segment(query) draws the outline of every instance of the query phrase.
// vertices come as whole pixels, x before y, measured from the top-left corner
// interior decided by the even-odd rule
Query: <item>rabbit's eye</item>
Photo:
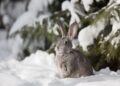
[[[66,40],[65,39],[64,44],[68,44],[68,41]]]

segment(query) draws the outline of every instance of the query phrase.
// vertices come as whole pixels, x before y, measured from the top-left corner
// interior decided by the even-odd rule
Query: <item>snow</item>
[[[109,0],[108,6],[109,5],[110,5],[114,3],[114,4],[119,5],[120,4],[120,0]]]
[[[47,10],[47,8],[48,4],[52,3],[53,0],[31,0],[29,5],[28,8],[29,11],[33,11],[37,12],[41,11],[45,10],[43,11]]]
[[[23,1],[23,2],[18,2],[18,3],[15,3],[15,4],[14,3],[11,3],[9,2],[10,3],[9,6],[7,10],[9,12],[10,16],[12,16],[12,18],[17,19],[23,13],[25,12],[25,9],[26,9],[26,4],[27,2],[26,1]],[[14,5],[13,5],[14,4]]]
[[[90,6],[93,2],[93,0],[82,0],[82,2],[86,11],[88,12],[90,10]]]
[[[87,47],[92,44],[94,43],[94,39],[97,38],[97,37],[102,30],[103,30],[105,26],[105,22],[104,19],[99,20],[98,23],[97,21],[95,25],[90,25],[84,28],[79,32],[78,37],[79,43],[81,47],[82,45],[83,50],[86,51],[87,51]]]
[[[86,77],[76,78],[70,78],[60,79],[58,76],[55,64],[54,63],[54,54],[48,54],[47,52],[41,51],[38,50],[37,52],[28,57],[23,61],[21,62],[17,62],[17,61],[13,59],[3,62],[5,61],[1,61],[0,64],[0,86],[9,86],[7,85],[16,86],[119,86],[120,82],[120,71],[115,72],[111,71],[107,68],[102,70],[99,72],[95,72],[95,75],[90,76]]]
[[[58,30],[56,29],[60,27],[56,24],[55,24],[52,30],[53,30],[53,33],[58,36],[59,34]]]
[[[6,34],[8,34],[4,31],[0,31],[0,60],[1,60],[5,59],[3,60],[8,59],[10,58],[8,57],[11,53],[12,52],[10,48],[10,46],[6,38]]]
[[[0,84],[1,86],[5,86],[9,85],[12,86],[20,86],[21,83],[18,78],[13,76],[13,75],[5,73],[0,73]],[[9,77],[9,78],[8,79],[8,77]]]
[[[15,45],[10,47],[12,48],[10,48],[12,52],[12,57],[15,58],[16,58],[17,55],[22,52],[23,44],[23,39],[19,36],[21,35],[16,35],[16,37],[8,40],[10,45]]]
[[[110,34],[112,35],[116,33],[120,28],[119,25],[120,27],[120,21],[115,21],[111,24],[113,24],[112,28],[112,32]]]
[[[72,1],[74,0],[68,1],[67,0],[63,2],[62,5],[62,11],[67,10],[69,10],[71,14],[70,25],[74,22],[76,21],[78,24],[80,21],[80,20],[78,16],[75,11],[74,7],[74,3],[78,0]]]
[[[48,19],[51,14],[49,13],[44,13],[46,14],[42,14],[39,16],[37,16],[39,17],[35,20],[41,24],[43,24],[43,20],[46,19]]]
[[[120,26],[119,28],[120,24],[120,19],[118,18],[117,20],[113,19],[111,19],[112,29],[112,30],[108,36],[106,38],[105,36],[105,41],[109,40],[113,35],[115,35],[116,32],[120,30]],[[113,44],[116,49],[117,47],[117,45],[120,41],[120,35],[118,35],[118,36],[113,38],[111,42],[112,46]],[[116,17],[117,17],[117,16],[116,15]]]
[[[10,2],[10,0],[4,0],[6,1],[2,1],[0,7],[0,13],[3,15],[9,15],[11,18],[16,19],[23,13],[25,12],[26,6],[28,0],[26,0],[15,2]]]
[[[20,31],[21,30],[23,26],[28,25],[29,26],[30,25],[34,25],[34,23],[38,21],[42,22],[43,19],[49,16],[49,13],[47,9],[48,9],[47,6],[48,8],[48,4],[52,3],[52,0],[31,0],[28,7],[28,11],[24,12],[16,21],[13,25],[10,31],[10,35],[16,32],[16,31]],[[42,14],[39,14],[40,13]]]
[[[115,0],[117,4],[120,4],[120,0]]]
[[[6,15],[3,16],[3,21],[4,25],[9,25],[11,21],[10,22],[10,17]]]
[[[117,48],[117,45],[120,41],[120,35],[112,39],[111,44],[114,45],[115,48]]]
[[[26,12],[20,16],[17,20],[13,25],[11,29],[9,34],[11,35],[12,34],[16,32],[16,31],[20,31],[21,30],[23,26],[28,25],[32,25],[34,22],[37,15],[37,13],[33,12],[28,12],[30,11]]]

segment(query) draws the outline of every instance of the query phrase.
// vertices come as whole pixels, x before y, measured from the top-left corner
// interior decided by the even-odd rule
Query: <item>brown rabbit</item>
[[[74,38],[77,33],[78,27],[78,25],[75,21],[70,27],[68,31],[67,36],[65,30],[65,29],[61,27],[60,29],[62,33],[62,37],[57,43],[55,49],[56,53],[55,62],[59,72],[60,76],[60,77],[64,78],[68,77],[69,78],[77,78],[83,76],[88,76],[93,74],[93,70],[91,64],[89,62],[80,51],[73,49],[72,48],[72,42],[71,42],[73,38]]]

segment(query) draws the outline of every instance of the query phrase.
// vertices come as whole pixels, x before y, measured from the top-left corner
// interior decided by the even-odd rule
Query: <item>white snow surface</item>
[[[93,0],[82,0],[82,2],[86,11],[89,11],[90,10],[90,6],[93,2]]]
[[[9,25],[11,21],[10,22],[10,17],[6,15],[3,16],[3,21],[4,25]]]
[[[26,12],[19,17],[13,25],[11,29],[9,34],[11,35],[12,34],[17,31],[21,30],[23,26],[28,25],[32,25],[34,22],[36,18],[37,14],[37,13],[29,11],[27,12]]]
[[[1,31],[0,29],[0,60],[10,59],[9,58],[10,54],[11,56],[12,51],[11,50],[11,46],[6,38],[6,34],[8,34],[3,30]]]
[[[18,2],[20,1],[16,2],[10,2],[10,0],[4,0],[4,3],[3,0],[0,6],[0,14],[4,15],[8,15],[14,19],[18,18],[21,14],[25,12],[26,4],[27,4],[27,0],[25,0]]]
[[[84,28],[79,32],[78,37],[79,43],[82,47],[84,51],[87,51],[87,47],[92,44],[94,43],[94,39],[97,38],[97,37],[102,30],[104,29],[105,25],[105,21],[106,20],[102,19],[100,20],[94,25],[95,24],[91,25],[90,25]]]
[[[65,10],[69,10],[71,14],[71,17],[69,25],[70,24],[71,25],[74,21],[75,23],[75,21],[79,23],[80,21],[80,20],[75,10],[74,5],[77,0],[72,1],[74,0],[68,1],[67,0],[63,2],[62,5],[62,10],[64,11]]]
[[[28,8],[29,11],[33,11],[37,12],[41,11],[45,10],[43,11],[47,10],[48,4],[51,4],[53,0],[31,0],[29,5]]]
[[[56,66],[54,64],[54,59],[53,61],[54,55],[55,54],[49,54],[43,51],[37,51],[37,52],[28,57],[23,61],[21,62],[17,62],[17,61],[13,59],[6,61],[1,61],[0,64],[0,86],[34,86],[119,86],[120,82],[120,71],[114,72],[110,71],[108,68],[104,69],[99,72],[95,72],[95,75],[90,76],[86,77],[76,78],[71,78],[59,79],[61,78],[57,77],[57,73]]]

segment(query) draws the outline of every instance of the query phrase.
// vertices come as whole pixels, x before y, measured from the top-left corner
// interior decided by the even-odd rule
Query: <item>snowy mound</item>
[[[37,51],[36,53],[31,55],[31,56],[27,58],[23,61],[22,62],[18,62],[14,60],[11,59],[11,60],[5,62],[1,62],[0,65],[0,86],[119,86],[120,84],[120,71],[116,72],[113,72],[108,69],[104,69],[99,72],[95,73],[95,75],[87,77],[76,78],[71,78],[61,79],[57,77],[57,72],[54,63],[53,58],[54,60],[54,54],[49,54],[45,52],[41,51]]]

